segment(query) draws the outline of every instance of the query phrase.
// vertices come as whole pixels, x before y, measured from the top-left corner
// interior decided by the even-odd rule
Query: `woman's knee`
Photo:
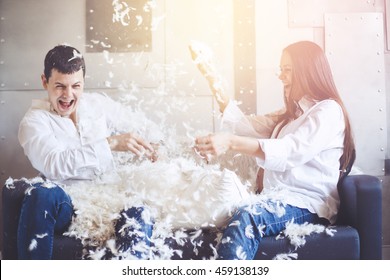
[[[233,216],[231,220],[231,223],[237,223],[240,225],[245,225],[252,224],[254,221],[253,213],[246,208],[247,207],[241,207],[243,208],[239,208]]]

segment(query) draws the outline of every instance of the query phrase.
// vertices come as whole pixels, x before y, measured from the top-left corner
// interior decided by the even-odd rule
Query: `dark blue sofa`
[[[351,260],[362,259],[374,260],[382,258],[382,188],[380,180],[374,176],[364,175],[349,175],[340,181],[338,188],[341,201],[340,209],[336,225],[332,226],[336,231],[332,237],[324,233],[313,234],[306,237],[306,244],[296,250],[290,243],[287,238],[277,240],[273,237],[264,238],[255,259],[272,259],[278,254],[283,253],[296,252],[299,259],[328,260],[336,260],[347,259]],[[3,231],[3,259],[17,259],[16,240],[16,234],[21,205],[25,191],[29,185],[21,181],[16,181],[12,188],[3,187],[2,195]],[[181,257],[175,255],[172,259],[196,259],[213,254],[210,243],[215,246],[215,233],[211,230],[205,230],[198,238],[204,241],[197,256],[193,251],[193,245],[189,242],[184,246],[176,244],[174,240],[167,241],[173,247],[184,251]],[[83,255],[83,247],[78,240],[60,235],[55,235],[53,259],[81,259]]]

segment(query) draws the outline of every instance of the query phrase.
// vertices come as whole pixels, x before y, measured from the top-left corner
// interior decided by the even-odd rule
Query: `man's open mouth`
[[[62,110],[66,110],[70,108],[74,103],[74,100],[68,101],[59,100],[59,104]]]

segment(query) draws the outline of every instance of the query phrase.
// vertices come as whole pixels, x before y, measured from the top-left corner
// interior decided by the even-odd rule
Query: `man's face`
[[[77,72],[70,74],[64,74],[59,72],[54,68],[48,81],[46,79],[44,75],[42,75],[42,82],[44,87],[48,93],[49,101],[52,107],[60,116],[67,117],[71,117],[75,122],[76,111],[80,97],[83,92],[84,85],[83,70],[81,69]]]

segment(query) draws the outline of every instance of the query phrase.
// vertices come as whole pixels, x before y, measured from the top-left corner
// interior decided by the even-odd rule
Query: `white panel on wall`
[[[357,147],[357,155],[356,166],[362,169],[365,173],[373,175],[383,175],[385,154],[387,147],[385,79],[384,56],[383,17],[381,13],[346,13],[342,14],[325,14],[325,38],[326,52],[331,65],[337,86],[350,114]]]
[[[349,12],[347,13],[358,12],[376,12],[377,4],[375,0],[303,0],[288,0],[288,19],[290,27],[324,27],[324,13],[342,13]]]
[[[386,33],[387,41],[387,50],[390,51],[390,0],[385,0],[385,7],[386,23],[386,27],[387,35]]]

